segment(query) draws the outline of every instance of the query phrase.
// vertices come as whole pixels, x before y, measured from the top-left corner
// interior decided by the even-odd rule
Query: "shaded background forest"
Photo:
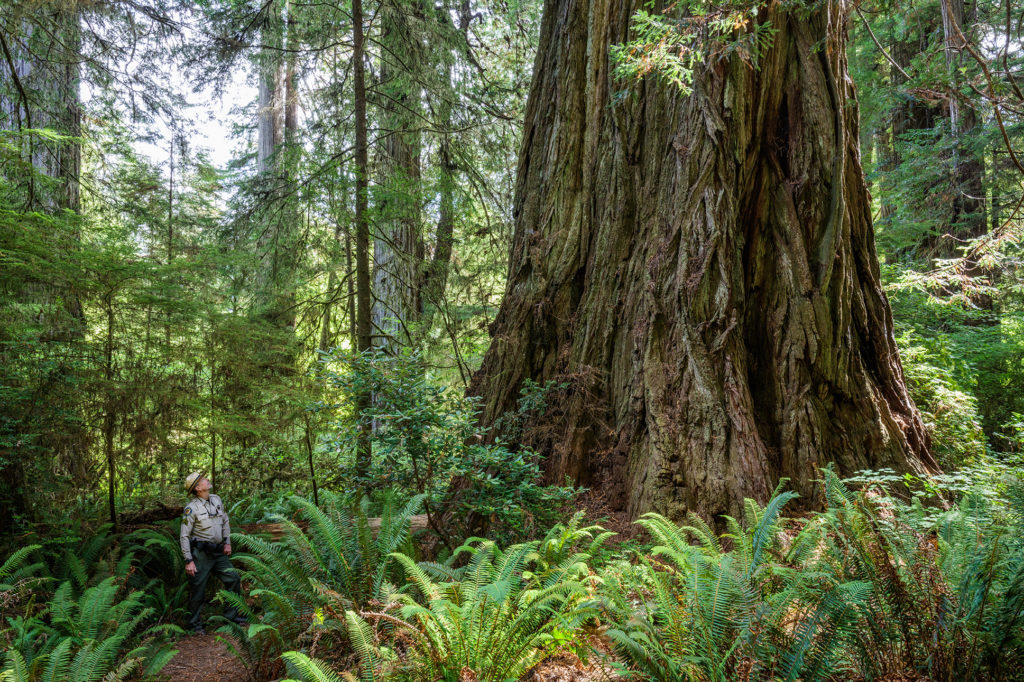
[[[397,0],[365,3],[365,92],[356,87],[352,7],[288,2],[7,2],[1,23],[0,176],[0,520],[7,535],[69,517],[99,520],[175,502],[185,474],[206,468],[228,500],[358,486],[430,488],[402,453],[407,446],[374,426],[396,415],[431,426],[453,418],[463,436],[473,435],[472,406],[461,397],[489,344],[488,327],[504,294],[519,136],[542,12],[540,2],[440,3]],[[874,203],[876,238],[905,372],[932,439],[933,452],[947,470],[1017,457],[1024,412],[1024,345],[1019,261],[1021,105],[1021,18],[1009,2],[863,4],[854,13],[848,59],[860,102],[861,155]],[[232,101],[233,159],[219,167],[193,142],[200,114],[184,104],[189,88],[227,89],[242,77],[257,94],[252,101]],[[362,294],[372,308],[370,344],[391,360],[360,364],[356,301]],[[503,431],[514,443],[521,415],[540,408],[554,386],[528,386]],[[365,178],[368,272],[359,274],[359,177]],[[491,471],[516,456],[482,448],[463,466]],[[453,440],[428,443],[424,461],[441,462],[467,450]],[[356,467],[361,433],[373,430],[373,468]],[[632,77],[652,77],[651,61],[631,66],[627,57],[621,78],[625,97]],[[536,456],[526,451],[515,479],[526,486]],[[358,158],[360,106],[367,124],[365,168]],[[538,491],[537,500],[563,499],[571,490]],[[372,406],[353,402],[369,386],[378,397]]]

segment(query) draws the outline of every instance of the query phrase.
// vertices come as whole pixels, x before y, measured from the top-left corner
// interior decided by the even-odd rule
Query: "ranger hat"
[[[201,479],[205,476],[205,472],[201,470],[191,473],[186,479],[185,486],[186,492],[190,494],[193,493],[195,487]]]

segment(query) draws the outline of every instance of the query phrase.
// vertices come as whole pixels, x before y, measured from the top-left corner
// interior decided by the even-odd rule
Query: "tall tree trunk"
[[[893,87],[901,91],[900,101],[891,111],[891,134],[885,130],[884,136],[888,142],[884,150],[880,150],[879,166],[884,172],[879,187],[880,205],[880,219],[887,220],[896,213],[896,186],[899,182],[898,169],[903,161],[902,148],[909,143],[905,138],[914,131],[934,128],[937,111],[935,107],[919,99],[910,88],[905,74],[915,56],[927,49],[929,34],[933,28],[934,17],[926,9],[918,9],[913,20],[908,21],[907,34],[901,39],[894,40],[890,48],[891,55],[896,64],[890,66],[890,79]],[[912,31],[916,24],[918,31]]]
[[[895,169],[897,164],[894,142],[890,133],[890,121],[876,131],[875,139],[877,167],[882,174],[882,178],[879,183],[880,197],[879,217],[881,222],[886,220],[895,213],[895,207],[892,201],[890,192],[892,183],[889,178]]]
[[[417,34],[415,18],[407,15],[414,10],[403,3],[383,2],[382,6],[381,117],[386,136],[380,151],[381,178],[379,192],[381,200],[377,210],[379,231],[374,240],[374,297],[373,320],[378,346],[392,349],[411,343],[410,324],[417,322],[422,311],[421,282],[424,251],[420,214],[421,97],[414,69],[423,59],[421,37]]]
[[[346,297],[349,327],[348,331],[350,343],[358,345],[358,314],[356,310],[357,300],[357,295],[355,291],[355,283],[359,276],[354,262],[351,230],[346,230],[344,237],[345,257],[347,278],[346,285]]]
[[[64,263],[74,263],[81,239],[75,214],[80,211],[81,124],[80,83],[81,47],[80,10],[76,5],[63,6],[29,3],[5,8],[0,31],[0,126],[8,130],[49,129],[71,140],[53,140],[34,133],[25,133],[19,140],[22,161],[32,166],[34,172],[28,174],[17,163],[0,169],[1,174],[13,169],[8,178],[12,185],[24,187],[23,209],[38,210],[62,218],[50,234],[52,251],[60,255]],[[31,281],[20,282],[18,296],[26,303],[37,306],[44,331],[37,340],[47,345],[47,353],[60,358],[79,357],[85,329],[84,312],[76,281]],[[61,410],[66,420],[45,430],[35,445],[52,453],[51,461],[65,467],[80,484],[87,467],[88,429],[72,407]],[[26,487],[31,469],[22,464],[22,453],[17,449],[0,454],[0,529],[11,530],[15,520],[32,514]],[[64,361],[48,372],[36,398],[38,404],[72,404],[68,396],[48,393],[51,386],[58,391],[67,390],[70,371]],[[51,182],[40,182],[40,177],[50,178]]]
[[[949,222],[940,232],[934,250],[935,256],[947,258],[959,255],[966,242],[981,236],[986,232],[984,169],[983,155],[974,150],[971,138],[976,135],[979,123],[976,111],[970,107],[962,108],[957,98],[960,87],[961,49],[958,38],[962,32],[969,35],[976,18],[967,16],[964,0],[941,0],[944,46],[948,72],[953,92],[949,99],[948,111],[951,135],[953,139],[951,179],[953,198]],[[989,274],[977,262],[965,262],[964,273],[971,278],[983,278]],[[993,305],[992,296],[977,294],[971,297],[975,305],[990,310]]]
[[[428,332],[434,315],[441,306],[446,292],[449,272],[449,266],[454,244],[455,204],[456,174],[458,170],[451,153],[452,104],[456,94],[443,90],[437,98],[436,106],[441,127],[438,143],[438,161],[440,169],[438,212],[433,253],[429,263],[424,265],[421,296],[424,310],[424,332]],[[444,82],[447,88],[452,80],[452,67],[450,63],[445,68]]]
[[[774,4],[758,20],[769,20],[777,33],[755,70],[734,55],[695,75],[693,95],[649,78],[615,101],[608,45],[627,41],[629,19],[642,2],[547,0],[526,119],[514,208],[516,223],[506,295],[492,330],[493,342],[470,389],[483,397],[485,423],[514,408],[524,379],[566,381],[570,386],[549,396],[549,409],[532,421],[523,441],[543,452],[549,481],[571,478],[603,491],[608,501],[632,514],[655,509],[676,516],[693,509],[706,516],[738,511],[745,496],[764,500],[782,476],[802,495],[811,497],[818,467],[833,461],[841,473],[884,467],[911,472],[934,466],[921,418],[906,390],[887,301],[880,285],[867,191],[859,161],[856,104],[846,66],[847,4],[824,3],[808,13],[784,13]]]
[[[283,139],[283,113],[281,99],[281,41],[280,12],[278,0],[270,0],[267,9],[268,17],[261,32],[261,47],[258,57],[257,142],[257,172],[262,175],[272,171],[271,161]]]
[[[104,348],[104,373],[106,397],[104,408],[103,434],[104,440],[104,454],[106,462],[108,478],[108,504],[109,520],[116,532],[117,522],[115,502],[116,482],[116,472],[114,448],[115,410],[116,403],[114,396],[113,375],[114,319],[113,292],[106,294],[104,301],[104,305],[106,316],[106,332]]]
[[[298,102],[296,51],[299,47],[294,4],[286,0],[272,0],[267,5],[268,16],[262,30],[259,70],[257,169],[263,193],[263,219],[259,226],[258,250],[262,261],[256,285],[258,306],[263,317],[274,326],[288,333],[294,329],[296,317],[295,275],[299,259],[299,228],[300,218],[297,190],[294,177],[299,149],[297,144]],[[284,351],[277,361],[283,368],[293,364],[292,351]],[[287,343],[287,337],[282,337],[282,343]]]
[[[949,99],[948,111],[951,133],[954,139],[953,160],[953,175],[954,195],[952,223],[954,234],[962,240],[980,236],[986,232],[985,207],[984,164],[982,155],[973,150],[970,138],[977,133],[979,123],[976,111],[972,107],[963,108],[954,94]],[[958,37],[961,32],[970,35],[975,18],[966,14],[964,0],[941,0],[944,36],[944,45],[951,86],[957,92],[960,87],[960,69],[962,62]],[[958,250],[959,240],[941,251],[946,254],[955,254]]]
[[[454,200],[456,168],[451,158],[449,134],[444,133],[439,144],[439,158],[441,169],[438,222],[436,226],[434,248],[429,264],[425,263],[421,295],[424,305],[423,321],[427,332],[437,310],[441,307],[446,292],[454,240],[455,207]]]
[[[351,215],[348,211],[345,197],[349,196],[350,185],[345,170],[339,166],[337,177],[331,184],[329,190],[329,200],[330,214],[334,224],[334,241],[331,252],[337,252],[338,256],[332,255],[330,260],[326,295],[321,324],[321,334],[317,349],[324,353],[335,345],[334,336],[331,331],[333,307],[338,297],[339,287],[337,269],[341,265],[340,260],[344,258],[345,278],[348,296],[345,311],[350,312],[352,300],[352,282],[354,275],[352,269],[350,226]],[[350,328],[354,330],[355,316],[349,315]],[[350,344],[355,345],[355,332],[350,335]],[[341,200],[336,199],[336,193],[341,195]]]
[[[356,351],[363,352],[370,350],[372,345],[372,333],[371,280],[369,262],[370,234],[368,215],[368,152],[364,52],[363,13],[361,0],[352,0],[353,42],[353,73],[356,181],[355,210],[356,292]],[[356,456],[356,473],[361,478],[368,474],[371,460],[370,432],[361,428],[358,438]],[[370,394],[364,390],[357,397],[355,407],[357,424],[365,423],[360,417],[370,407]]]
[[[349,312],[352,305],[352,282],[354,275],[352,268],[351,247],[351,228],[352,216],[348,208],[351,186],[349,181],[350,171],[340,164],[335,167],[336,177],[329,184],[328,208],[330,217],[334,224],[334,241],[330,256],[327,288],[321,323],[321,333],[318,348],[323,353],[336,344],[331,330],[333,309],[338,297],[338,278],[337,271],[343,258],[345,265],[345,280],[348,294],[347,303],[343,310]],[[338,149],[345,148],[348,131],[339,125],[336,131]],[[335,54],[331,64],[333,79],[339,83],[343,77]],[[354,330],[355,320],[355,315],[349,315],[350,329]],[[349,337],[350,347],[354,346],[356,340],[354,331]]]
[[[21,140],[25,159],[31,162],[36,173],[58,181],[49,186],[40,186],[31,174],[19,173],[18,181],[28,175],[28,206],[54,214],[66,211],[79,212],[80,204],[81,135],[80,70],[81,35],[79,10],[73,6],[53,9],[43,7],[31,10],[35,16],[31,22],[15,13],[7,22],[7,29],[20,25],[21,35],[0,37],[0,125],[19,130],[24,128],[47,129],[75,139],[56,141],[29,134]],[[80,339],[84,331],[84,314],[79,295],[73,286],[60,287],[50,285],[44,295],[66,319],[55,321],[52,337],[59,340]],[[55,248],[77,250],[80,235],[76,232],[71,235],[71,242],[58,244]]]
[[[304,440],[307,452],[309,471],[313,492],[314,504],[319,507],[318,486],[313,456],[312,435],[310,422],[308,412],[304,416]]]
[[[211,351],[208,368],[210,378],[209,383],[209,430],[211,446],[210,480],[217,481],[217,411],[216,406],[217,402],[216,371],[215,356]],[[212,347],[212,339],[209,337],[207,341],[208,347]],[[160,462],[164,462],[163,457]]]

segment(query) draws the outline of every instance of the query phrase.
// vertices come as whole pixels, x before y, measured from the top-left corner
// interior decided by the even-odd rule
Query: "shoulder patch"
[[[191,507],[186,507],[184,511],[185,515],[188,515],[192,513],[192,511]]]

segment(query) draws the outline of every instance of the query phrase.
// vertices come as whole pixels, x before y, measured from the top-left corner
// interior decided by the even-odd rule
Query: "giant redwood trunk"
[[[893,334],[891,314],[880,284],[868,196],[858,156],[857,111],[844,57],[848,9],[842,1],[821,4],[808,15],[786,14],[775,5],[759,15],[778,31],[756,69],[736,57],[716,61],[696,75],[692,96],[652,78],[630,85],[614,81],[608,46],[627,41],[629,18],[642,3],[617,0],[547,0],[525,125],[514,211],[516,223],[506,296],[492,329],[493,340],[471,390],[483,397],[486,423],[514,407],[524,379],[566,382],[568,387],[550,394],[548,408],[528,424],[523,441],[545,453],[548,478],[560,482],[566,475],[595,488],[632,515],[651,509],[677,516],[687,509],[710,515],[737,510],[743,497],[764,499],[783,475],[800,493],[811,494],[818,467],[833,461],[842,473],[878,467],[917,471],[934,466],[920,416],[908,395]]]

